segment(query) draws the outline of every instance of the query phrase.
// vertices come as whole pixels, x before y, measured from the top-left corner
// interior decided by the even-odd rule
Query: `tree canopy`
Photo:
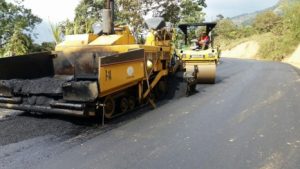
[[[116,14],[117,22],[123,23],[127,23],[131,26],[132,26],[134,30],[133,30],[134,32],[139,31],[140,31],[144,22],[143,15],[144,11],[145,12],[142,7],[143,4],[138,0],[134,1],[130,0],[117,0],[117,4],[116,5],[118,10],[115,11],[117,11]]]
[[[76,8],[75,11],[75,16],[74,23],[76,27],[76,28],[74,31],[75,34],[80,33],[88,33],[92,31],[92,24],[96,22],[97,21],[101,21],[101,10],[103,9],[104,5],[104,1],[102,0],[81,0],[79,4]]]
[[[176,0],[146,0],[144,1],[144,5],[146,8],[146,14],[150,12],[153,13],[152,16],[157,16],[162,17],[167,21],[176,24],[180,22],[182,23],[186,23],[197,22],[203,21],[204,17],[204,12],[201,10],[207,6],[205,2],[205,0],[180,0],[182,1]]]
[[[290,34],[290,36],[294,37],[295,40],[298,41],[300,40],[300,9],[300,2],[295,1],[292,5],[288,5],[284,8],[283,23],[284,26],[286,30],[283,30],[288,34]]]
[[[264,33],[271,32],[281,21],[281,17],[273,12],[274,11],[267,11],[257,15],[253,23],[253,25],[254,29],[258,31],[258,33]]]
[[[36,24],[40,23],[42,20],[38,17],[32,14],[31,10],[26,8],[20,4],[7,3],[5,0],[0,0],[0,56],[7,55],[5,56],[13,55],[17,55],[26,54],[29,50],[29,46],[32,44],[31,33],[34,28]]]
[[[195,22],[200,22],[204,20],[204,14],[201,10],[206,7],[205,0],[181,0],[183,1],[175,0],[134,0],[136,1],[128,0],[116,0],[115,8],[116,16],[116,23],[125,23],[131,26],[134,32],[141,32],[144,25],[144,18],[149,17],[163,17],[167,21],[176,24],[180,22],[186,22],[184,23]],[[90,33],[92,26],[95,22],[99,22],[102,21],[101,14],[101,10],[104,6],[104,0],[81,0],[75,11],[75,19],[72,21],[67,20],[61,23],[60,22],[61,32],[66,35],[69,34],[75,34]]]

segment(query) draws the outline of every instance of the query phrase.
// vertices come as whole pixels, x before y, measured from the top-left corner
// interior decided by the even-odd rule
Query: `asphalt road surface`
[[[86,119],[71,118],[52,116],[38,116],[20,115],[0,121],[0,168],[5,168],[70,169],[179,169],[300,169],[300,77],[298,71],[289,65],[273,62],[267,62],[247,60],[223,59],[223,63],[218,68],[218,80],[216,85],[198,85],[198,93],[190,97],[179,97],[161,102],[158,108],[154,110],[144,108],[127,116],[119,118],[103,127],[93,125]]]

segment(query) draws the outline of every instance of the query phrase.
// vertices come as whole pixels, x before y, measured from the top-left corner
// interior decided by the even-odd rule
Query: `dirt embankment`
[[[240,44],[233,48],[229,50],[223,51],[222,53],[222,57],[236,58],[245,59],[256,59],[256,57],[259,51],[260,47],[258,43],[259,42],[253,41],[249,41]]]
[[[300,44],[297,49],[295,51],[289,58],[284,60],[285,63],[288,63],[293,65],[299,68],[300,68]]]
[[[223,51],[221,57],[233,58],[246,59],[260,59],[256,57],[259,54],[260,46],[258,42],[253,40],[239,44],[231,49]],[[298,47],[290,56],[289,56],[285,59],[282,61],[285,63],[291,64],[299,68],[300,68],[300,43]]]

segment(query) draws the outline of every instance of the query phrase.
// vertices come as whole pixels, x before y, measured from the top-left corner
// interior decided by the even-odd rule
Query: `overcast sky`
[[[255,11],[269,7],[275,4],[279,0],[206,0],[208,7],[204,10],[207,14],[207,20],[213,19],[216,15],[221,14],[226,17],[230,17],[246,13],[254,12]],[[68,18],[73,20],[74,14],[74,9],[78,4],[80,0],[25,0],[24,4],[27,8],[31,8],[34,14],[38,15],[46,21],[57,22],[64,20]],[[6,0],[9,1],[15,1],[13,0]]]

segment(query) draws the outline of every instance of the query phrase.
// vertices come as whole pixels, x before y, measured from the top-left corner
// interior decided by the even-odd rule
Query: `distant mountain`
[[[269,8],[251,13],[248,13],[237,16],[230,18],[235,24],[240,25],[247,25],[251,24],[257,15],[266,11],[270,11],[269,10],[276,12],[275,13],[279,14],[281,13],[281,9],[280,9],[283,4],[287,2],[290,3],[288,2],[300,1],[298,0],[279,0],[279,2],[275,5]]]

